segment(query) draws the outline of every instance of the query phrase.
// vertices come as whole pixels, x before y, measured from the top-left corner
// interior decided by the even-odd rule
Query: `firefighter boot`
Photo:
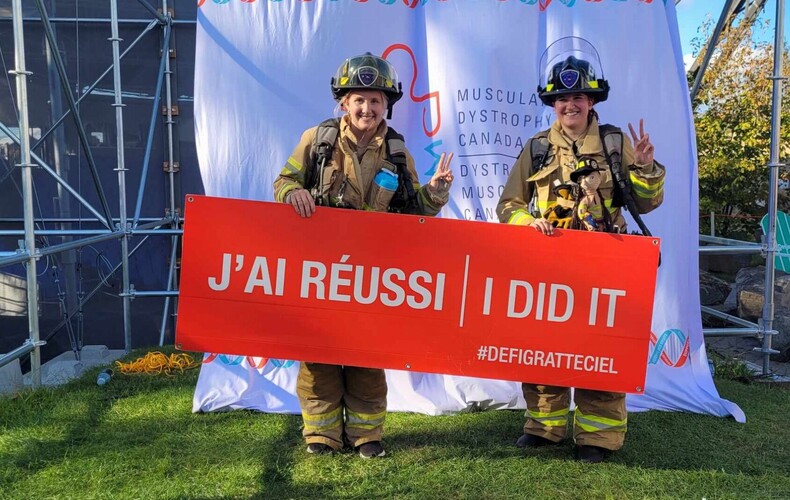
[[[379,457],[383,457],[386,453],[380,441],[371,441],[373,442],[368,442],[361,445],[357,448],[360,457],[364,459],[369,459]]]
[[[520,436],[516,442],[516,446],[520,448],[534,448],[538,447],[556,445],[560,442],[555,442],[543,437],[531,434],[524,434]]]
[[[605,461],[610,453],[607,449],[595,446],[586,445],[576,446],[574,453],[575,458],[579,461],[589,463],[599,463]]]
[[[329,446],[323,443],[315,442],[308,444],[306,449],[307,453],[317,455],[332,454],[334,450]]]

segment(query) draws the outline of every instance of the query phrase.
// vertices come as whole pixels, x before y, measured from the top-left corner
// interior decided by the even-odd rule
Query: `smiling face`
[[[559,122],[563,129],[567,132],[576,135],[581,134],[586,128],[588,124],[588,116],[594,104],[591,98],[581,93],[558,96],[554,102],[554,109]]]
[[[343,107],[347,112],[350,119],[352,130],[358,138],[369,133],[375,132],[382,120],[387,110],[387,101],[383,92],[375,90],[353,90],[346,95],[342,102]]]

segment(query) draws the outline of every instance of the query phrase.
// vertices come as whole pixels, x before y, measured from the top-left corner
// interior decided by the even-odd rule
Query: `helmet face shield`
[[[344,60],[331,81],[331,88],[334,99],[339,102],[350,90],[376,90],[384,92],[387,98],[390,111],[395,102],[401,98],[402,94],[400,81],[394,68],[387,60],[369,53]]]
[[[594,102],[602,102],[608,98],[609,84],[604,78],[599,56],[596,50],[588,41],[578,37],[564,37],[554,42],[544,51],[539,64],[540,84],[538,88],[539,96],[544,104],[553,105],[555,99],[560,95],[582,93],[592,98]]]

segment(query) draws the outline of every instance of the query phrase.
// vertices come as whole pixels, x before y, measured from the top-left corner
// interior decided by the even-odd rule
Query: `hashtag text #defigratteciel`
[[[477,361],[492,362],[551,368],[565,369],[578,371],[614,374],[618,373],[614,366],[614,359],[609,357],[538,350],[499,346],[481,345],[477,351]]]

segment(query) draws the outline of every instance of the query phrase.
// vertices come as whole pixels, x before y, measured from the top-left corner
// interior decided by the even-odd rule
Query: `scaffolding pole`
[[[41,385],[41,363],[39,321],[38,312],[38,290],[36,266],[36,250],[35,246],[33,200],[32,169],[33,165],[30,159],[30,146],[28,112],[27,83],[27,78],[30,73],[26,69],[23,25],[21,0],[13,0],[12,5],[13,26],[15,50],[15,68],[12,72],[16,75],[17,105],[20,135],[20,162],[18,166],[22,169],[22,183],[25,238],[24,249],[28,255],[26,262],[27,294],[27,303],[29,338],[31,370],[32,387],[36,388]]]
[[[117,165],[119,192],[119,214],[120,218],[119,229],[124,232],[124,236],[120,239],[121,247],[123,290],[122,296],[123,304],[123,321],[125,350],[128,354],[132,347],[130,282],[129,263],[129,229],[127,219],[125,167],[123,125],[123,107],[121,91],[120,54],[120,44],[122,40],[119,36],[117,4],[117,0],[111,0],[111,36],[110,40],[112,44],[114,103],[116,123],[116,143]]]
[[[169,214],[173,219],[170,229],[177,230],[179,225],[178,214],[176,210],[175,167],[173,120],[172,89],[172,70],[169,56],[165,60],[165,85],[167,140],[169,191]],[[168,273],[167,290],[171,290],[178,278],[176,268],[178,237],[172,237],[171,242],[171,260]],[[165,299],[160,330],[160,345],[164,344],[164,334],[171,305],[169,294]],[[162,11],[168,20],[168,27],[172,22],[172,17],[168,8],[168,0],[162,0]],[[169,54],[172,40],[168,31],[163,43],[162,51]],[[177,309],[177,292],[173,301],[173,307]]]
[[[779,353],[772,348],[772,337],[776,332],[772,330],[774,318],[774,292],[776,241],[776,223],[778,208],[778,184],[779,168],[784,165],[779,162],[779,134],[781,127],[781,104],[783,81],[782,73],[784,45],[783,38],[784,1],[777,0],[776,7],[773,72],[772,81],[773,86],[770,149],[769,169],[768,226],[763,243],[766,248],[765,291],[761,325],[765,330],[762,340],[762,347],[755,350],[762,352],[763,360],[762,367],[763,375],[767,375],[769,371],[770,355]]]

